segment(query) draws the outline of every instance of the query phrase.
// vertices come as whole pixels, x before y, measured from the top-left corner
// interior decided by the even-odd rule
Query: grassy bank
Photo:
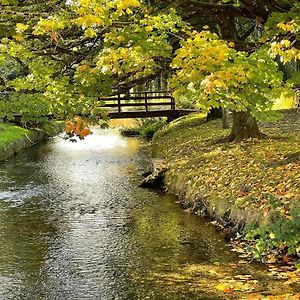
[[[11,157],[18,152],[25,148],[27,148],[38,142],[43,140],[49,135],[53,135],[58,133],[61,129],[61,124],[57,122],[49,124],[42,130],[38,131],[22,128],[22,127],[7,123],[0,123],[0,161],[6,160]]]
[[[45,136],[43,133],[27,129],[17,126],[11,124],[1,123],[0,124],[0,161],[6,160],[15,154],[23,149],[31,146],[38,141],[42,140]]]
[[[276,123],[268,124],[261,124],[262,131],[267,134],[268,138],[261,140],[251,140],[237,144],[219,141],[230,133],[226,130],[221,129],[221,121],[204,122],[203,116],[195,114],[176,120],[155,134],[153,142],[153,156],[165,158],[169,166],[169,170],[166,175],[166,184],[169,190],[177,194],[184,206],[198,214],[206,214],[218,221],[222,226],[227,227],[244,234],[249,241],[248,245],[256,257],[271,262],[281,259],[288,260],[287,254],[293,257],[300,256],[300,211],[299,207],[300,193],[300,111],[285,111],[285,117]]]

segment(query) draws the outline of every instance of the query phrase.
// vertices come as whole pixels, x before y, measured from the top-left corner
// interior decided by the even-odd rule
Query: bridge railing
[[[103,101],[103,103],[99,103],[99,106],[102,107],[107,108],[107,111],[109,118],[137,118],[160,117],[166,117],[170,120],[172,120],[180,115],[190,112],[176,109],[175,100],[171,95],[170,91],[143,91],[141,92],[135,92],[128,95],[127,94],[112,96],[104,98],[99,98],[99,101]],[[22,116],[20,113],[14,113],[14,122],[20,123]],[[76,115],[83,116],[89,116],[89,114],[87,113],[78,112]],[[52,119],[58,116],[56,116],[49,114],[44,116]],[[59,117],[63,119],[63,116]]]
[[[156,110],[154,111],[164,110],[168,110],[175,111],[176,107],[174,98],[170,95],[168,91],[162,91],[156,92],[145,91],[141,92],[130,93],[130,95],[119,95],[100,99],[105,102],[101,106],[109,109],[110,108],[112,112],[119,112],[117,113],[132,111],[140,111],[142,110],[146,112]]]

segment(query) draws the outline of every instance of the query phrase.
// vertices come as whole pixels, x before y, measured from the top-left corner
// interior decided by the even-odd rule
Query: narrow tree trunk
[[[211,109],[207,115],[206,120],[207,122],[212,120],[221,119],[222,117],[222,109],[220,108],[211,108]]]
[[[229,140],[232,141],[237,141],[237,142],[250,138],[261,138],[264,136],[260,131],[258,127],[257,120],[256,122],[255,118],[250,115],[249,112],[233,112],[233,122],[230,137],[229,135]]]
[[[222,109],[222,125],[223,129],[227,129],[230,128],[229,117],[228,110],[226,109]]]

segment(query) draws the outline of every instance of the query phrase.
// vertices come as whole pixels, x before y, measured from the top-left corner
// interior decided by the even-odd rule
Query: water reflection
[[[136,119],[113,119],[109,120],[109,126],[112,127],[124,127],[129,128],[136,127],[138,123],[137,123]]]
[[[20,154],[15,159],[1,165],[0,176],[0,299],[102,299],[224,299],[214,288],[220,279],[220,274],[224,277],[248,271],[258,275],[263,271],[260,267],[244,266],[240,267],[235,262],[237,257],[229,251],[221,234],[205,220],[187,213],[180,208],[173,196],[159,192],[142,190],[137,187],[140,179],[139,170],[144,168],[148,158],[146,148],[141,148],[138,140],[130,138],[122,138],[115,129],[103,131],[96,130],[94,134],[83,141],[74,144],[58,138],[45,145],[36,147]]]

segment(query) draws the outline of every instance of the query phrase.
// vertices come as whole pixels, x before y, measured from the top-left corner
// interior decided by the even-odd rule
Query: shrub
[[[294,205],[289,212],[287,212],[283,215],[278,211],[275,212],[269,224],[262,226],[253,226],[247,230],[246,239],[250,240],[255,242],[255,246],[251,249],[257,258],[261,258],[268,254],[283,254],[279,252],[283,252],[289,255],[296,256],[300,257],[300,210],[298,206]]]
[[[166,120],[162,118],[147,118],[145,119],[141,119],[137,120],[137,127],[139,132],[142,137],[149,139],[151,139],[156,131],[163,127],[166,123]]]

